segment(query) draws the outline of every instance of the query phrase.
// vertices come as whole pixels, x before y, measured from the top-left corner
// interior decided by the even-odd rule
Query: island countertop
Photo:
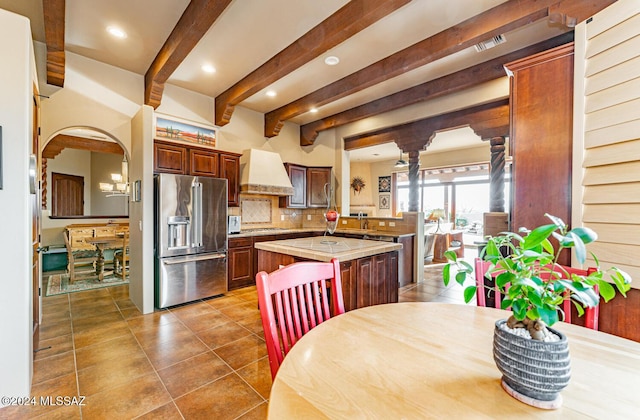
[[[312,237],[264,242],[255,243],[255,249],[318,261],[325,262],[329,262],[333,258],[337,258],[342,262],[398,250],[402,248],[402,244],[390,242],[385,242],[328,236],[329,237],[318,236]]]

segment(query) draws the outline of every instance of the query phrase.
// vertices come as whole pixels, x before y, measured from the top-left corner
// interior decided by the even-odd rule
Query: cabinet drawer
[[[244,247],[250,247],[253,245],[253,241],[251,237],[240,237],[238,238],[229,238],[228,241],[228,246],[231,250],[231,248]]]

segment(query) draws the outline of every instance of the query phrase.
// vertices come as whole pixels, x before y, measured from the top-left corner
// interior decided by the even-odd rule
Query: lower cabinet
[[[256,284],[255,283],[255,276],[253,267],[254,253],[252,238],[239,238],[229,239],[228,258],[228,290],[232,290]]]
[[[358,308],[397,301],[398,286],[397,281],[397,252],[377,255],[356,260],[356,307]],[[393,263],[395,263],[396,269],[392,268]],[[395,257],[392,261],[391,255],[392,253]],[[396,300],[391,300],[394,295]]]

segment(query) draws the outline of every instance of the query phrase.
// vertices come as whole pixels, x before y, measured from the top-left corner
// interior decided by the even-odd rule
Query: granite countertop
[[[275,228],[253,229],[245,230],[235,234],[229,234],[229,238],[239,238],[257,236],[274,235],[296,233],[320,233],[324,232],[324,228],[319,227],[317,228],[293,228],[289,229],[285,228]],[[414,236],[416,233],[405,233],[393,232],[370,229],[356,229],[350,228],[340,229],[335,230],[337,234],[358,234],[381,237],[401,237]]]
[[[402,245],[397,243],[335,237],[327,237],[318,236],[314,237],[274,241],[262,242],[254,244],[256,249],[305,258],[317,261],[328,262],[333,258],[337,258],[341,261],[347,261],[384,253],[401,249]]]

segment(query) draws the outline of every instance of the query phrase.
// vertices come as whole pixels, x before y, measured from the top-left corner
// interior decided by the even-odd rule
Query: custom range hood
[[[279,154],[273,152],[256,149],[249,149],[244,151],[240,159],[240,169],[241,173],[240,182],[240,192],[256,194],[284,196],[292,195],[294,191],[289,178]]]

